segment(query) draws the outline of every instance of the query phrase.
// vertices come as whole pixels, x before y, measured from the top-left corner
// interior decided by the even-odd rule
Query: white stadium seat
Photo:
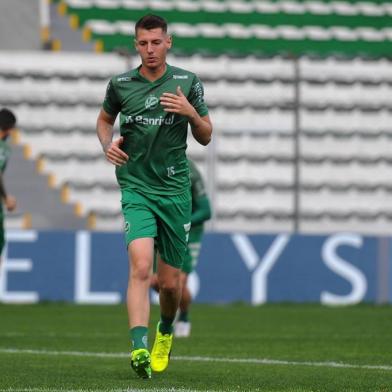
[[[261,136],[250,133],[242,133],[238,135],[230,135],[224,134],[219,135],[219,139],[217,143],[217,150],[220,155],[225,156],[239,157],[252,156],[279,156],[292,157],[294,151],[292,138],[281,138],[278,134],[272,133],[266,134],[266,136]]]
[[[95,133],[85,133],[81,131],[70,132],[54,132],[49,129],[33,133],[23,132],[21,135],[21,143],[27,145],[31,154],[30,157],[36,159],[42,154],[57,154],[61,155],[78,154],[97,154],[102,152],[101,147]]]
[[[300,143],[301,147],[301,151],[305,156],[322,157],[353,157],[372,158],[389,157],[392,149],[392,138],[386,135],[382,135],[378,137],[367,138],[363,139],[358,134],[350,137],[334,137],[330,134],[326,134],[322,138],[316,137],[301,137]]]
[[[375,164],[361,164],[356,161],[353,161],[348,163],[339,165],[329,162],[325,162],[321,164],[302,164],[301,169],[301,179],[302,183],[315,184],[323,184],[321,183],[348,185],[352,183],[368,185],[374,185],[382,183],[388,183],[392,165],[382,162]]]
[[[352,212],[359,213],[374,213],[381,212],[386,206],[390,206],[390,212],[392,212],[391,194],[382,189],[358,192],[357,190],[351,189],[339,192],[329,190],[327,189],[323,189],[316,192],[302,192],[299,199],[300,201],[300,208],[302,212],[321,213],[321,212],[330,211],[344,213]],[[368,202],[370,198],[372,202]]]
[[[227,212],[225,213],[235,212],[239,210],[257,214],[270,211],[278,211],[289,214],[293,212],[293,197],[291,192],[277,192],[269,188],[267,190],[258,192],[251,192],[241,189],[229,192],[222,192],[217,195],[216,202],[216,208],[218,212]]]
[[[293,180],[293,166],[287,163],[279,163],[271,160],[264,163],[251,163],[244,160],[237,162],[226,162],[217,168],[217,180],[219,183],[233,185],[241,182],[255,185],[269,183],[277,182],[285,184],[292,184]]]
[[[43,163],[42,172],[45,174],[49,174],[53,175],[54,184],[52,185],[58,186],[67,182],[75,181],[75,179],[89,183],[103,181],[114,178],[114,166],[105,160],[102,155],[102,159],[88,160],[82,160],[73,158],[61,160],[54,160],[44,159]]]
[[[98,188],[93,187],[95,188],[83,190],[71,189],[69,193],[69,202],[74,203],[80,203],[82,207],[82,211],[81,212],[85,215],[93,211],[100,210],[104,210],[107,212],[116,213],[120,213],[121,209],[121,205],[120,201],[121,197],[120,191],[118,189],[106,191]]]
[[[29,74],[39,74],[44,76],[64,74],[78,76],[90,75],[91,76],[110,76],[115,74],[124,72],[126,70],[124,60],[114,54],[100,54],[98,59],[96,54],[85,52],[80,53],[54,52],[12,52],[2,51],[0,58],[0,74],[16,74],[22,76]]]

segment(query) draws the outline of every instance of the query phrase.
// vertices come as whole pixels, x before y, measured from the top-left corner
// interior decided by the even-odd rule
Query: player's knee
[[[179,276],[172,276],[174,277],[163,279],[159,279],[159,286],[160,290],[164,292],[168,295],[177,295],[177,294],[180,289],[180,281]]]
[[[135,279],[143,281],[149,281],[151,277],[151,272],[148,263],[136,263],[132,266],[132,270],[131,275],[133,279]]]
[[[160,293],[164,295],[166,297],[177,297],[179,292],[179,288],[178,285],[163,285],[165,286],[160,286]]]

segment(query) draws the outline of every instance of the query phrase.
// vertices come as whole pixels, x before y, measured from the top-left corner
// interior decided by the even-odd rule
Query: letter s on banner
[[[363,272],[338,256],[336,252],[337,248],[341,245],[352,246],[358,248],[362,247],[362,237],[356,234],[337,234],[327,238],[322,249],[322,258],[327,267],[340,276],[350,282],[352,289],[350,293],[346,295],[338,295],[325,291],[321,292],[321,303],[329,305],[344,305],[355,304],[362,301],[367,291],[367,281]]]

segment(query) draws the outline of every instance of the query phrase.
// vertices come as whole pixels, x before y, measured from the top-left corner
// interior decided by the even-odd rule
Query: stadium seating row
[[[146,13],[158,13],[170,22],[170,30],[175,40],[174,50],[190,53],[202,51],[216,54],[230,51],[240,53],[271,53],[288,52],[298,55],[310,52],[326,55],[338,52],[348,54],[388,55],[392,32],[390,18],[392,8],[389,2],[357,2],[349,3],[342,1],[308,1],[304,2],[284,1],[170,1],[146,1],[68,0],[61,3],[60,12],[71,14],[73,26],[82,26],[85,30],[85,35],[101,42],[100,47],[106,51],[129,47],[129,37],[133,34],[135,22]],[[132,20],[128,19],[131,12]]]
[[[46,105],[53,103],[64,105],[76,105],[80,103],[93,106],[100,105],[102,101],[102,93],[106,87],[107,81],[94,81],[83,78],[69,81],[56,78],[38,80],[32,77],[27,77],[20,79],[0,78],[0,87],[2,94],[0,101],[12,102],[16,104],[21,103],[21,96],[26,103]],[[256,82],[251,80],[234,82],[226,80],[208,81],[204,83],[206,94],[206,100],[210,107],[223,106],[240,106],[244,107],[253,106],[293,104],[296,92],[293,81],[284,82],[277,80],[265,83]],[[302,106],[339,106],[354,107],[358,106],[369,107],[392,106],[392,90],[387,82],[383,82],[371,84],[359,82],[349,84],[332,82],[323,83],[301,82],[299,86],[298,98]],[[229,89],[232,94],[226,94]],[[61,89],[61,96],[57,93]]]
[[[312,1],[300,2],[302,1],[265,1],[261,2],[256,0],[239,0],[235,1],[229,0],[202,0],[200,1],[190,0],[88,0],[67,0],[66,4],[70,7],[74,8],[87,9],[91,12],[93,12],[92,8],[111,10],[127,9],[138,10],[149,8],[163,11],[172,10],[193,12],[202,10],[212,13],[218,13],[222,12],[240,14],[251,14],[256,12],[264,14],[276,14],[281,12],[298,15],[304,14],[327,15],[333,14],[346,16],[351,15],[356,15],[379,16],[392,14],[392,7],[389,2],[375,1],[362,2],[360,1],[347,2],[339,1],[330,2],[326,1],[322,2]]]
[[[301,155],[305,161],[315,164],[319,161],[323,163],[329,161],[339,164],[348,161],[354,161],[371,164],[389,160],[392,141],[392,134],[386,134],[364,139],[359,137],[351,136],[343,139],[327,133],[322,139],[304,134],[300,135],[299,144]],[[262,139],[256,135],[251,137],[246,133],[238,137],[233,138],[231,134],[221,132],[215,144],[215,154],[223,161],[234,161],[243,160],[256,163],[263,162],[274,159],[279,162],[293,159],[294,154],[293,143],[293,137],[280,137],[280,135],[267,134]],[[88,157],[92,159],[101,154],[100,148],[95,135],[82,132],[75,132],[67,134],[46,130],[42,132],[23,132],[23,142],[32,147],[26,150],[26,155],[35,159],[39,158],[41,155],[50,156],[56,155],[60,157]],[[193,157],[202,160],[206,155],[206,151],[193,141],[187,146]]]
[[[107,81],[110,76],[124,72],[129,68],[138,64],[138,58],[132,58],[128,61],[115,54],[101,54],[98,58],[95,54],[87,53],[49,53],[3,51],[0,60],[0,75],[6,78],[24,78],[30,76],[36,79],[54,78],[83,80],[83,78]],[[204,80],[242,80],[262,80],[266,81],[283,80],[295,80],[295,63],[292,59],[280,56],[266,57],[259,57],[251,55],[243,57],[234,57],[227,55],[208,57],[198,54],[190,56],[168,56],[168,63],[196,72]],[[298,66],[302,80],[307,81],[355,83],[353,82],[372,83],[392,82],[392,70],[391,61],[385,58],[374,61],[358,57],[353,59],[334,57],[323,59],[303,56],[298,61]]]
[[[352,107],[346,108],[338,107],[320,107],[299,110],[299,120],[304,131],[318,133],[326,133],[337,129],[341,132],[348,133],[358,132],[367,134],[389,132],[392,119],[392,112],[389,107],[372,107],[371,110]],[[212,108],[210,112],[214,120],[215,130],[220,131],[232,131],[293,133],[295,128],[295,113],[292,106],[284,107],[257,106],[253,107],[238,107],[231,105]],[[61,124],[66,125],[70,128],[95,128],[97,111],[99,106],[91,106],[82,104],[66,106],[53,104],[47,105],[28,104],[12,105],[20,115],[22,126],[26,127],[43,128],[48,127],[55,128]]]

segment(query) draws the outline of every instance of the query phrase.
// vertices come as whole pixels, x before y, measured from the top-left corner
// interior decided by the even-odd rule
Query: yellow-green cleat
[[[147,349],[136,349],[131,352],[131,366],[132,368],[140,378],[146,379],[150,379],[151,377],[151,359],[150,354]]]
[[[151,354],[151,367],[153,371],[158,372],[162,372],[168,367],[171,350],[173,337],[173,334],[162,334],[159,330],[159,324],[158,322],[155,340]]]

